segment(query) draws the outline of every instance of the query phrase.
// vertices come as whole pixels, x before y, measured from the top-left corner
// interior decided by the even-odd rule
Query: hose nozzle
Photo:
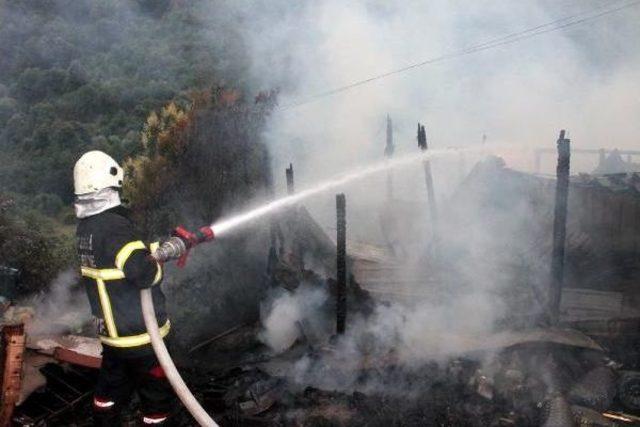
[[[152,255],[154,259],[159,262],[165,262],[177,259],[179,259],[187,253],[187,247],[184,240],[176,236],[173,236],[161,244],[158,248]]]
[[[179,268],[185,265],[187,257],[191,248],[203,242],[214,239],[214,233],[211,227],[202,227],[195,232],[191,232],[179,225],[173,232],[173,235],[158,248],[152,255],[158,262],[164,262],[177,259]]]

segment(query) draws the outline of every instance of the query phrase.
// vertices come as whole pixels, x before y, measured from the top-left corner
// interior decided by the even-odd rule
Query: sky
[[[235,2],[215,11],[217,19],[243,22],[241,31],[250,61],[250,81],[258,88],[280,87],[282,109],[275,113],[268,137],[280,166],[294,161],[311,181],[345,169],[355,161],[368,162],[381,158],[384,144],[384,121],[387,113],[394,119],[399,152],[416,150],[415,131],[418,120],[426,125],[430,144],[439,148],[480,144],[484,134],[488,144],[520,148],[553,147],[560,129],[566,129],[574,147],[640,149],[637,139],[640,124],[636,119],[640,110],[640,81],[636,78],[640,59],[640,6],[630,7],[589,22],[484,51],[408,71],[294,108],[285,107],[335,88],[561,18],[595,13],[631,2],[590,0],[532,1],[428,1],[408,0],[401,2],[324,0],[316,2]],[[533,155],[525,154],[513,160],[513,167],[532,169]],[[591,169],[596,158],[575,158],[575,171]],[[554,169],[553,158],[542,166],[547,173]]]

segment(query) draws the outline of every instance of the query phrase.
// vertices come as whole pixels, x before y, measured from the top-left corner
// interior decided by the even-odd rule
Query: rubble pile
[[[399,365],[389,358],[383,358],[387,363],[370,364],[352,373],[326,362],[331,359],[319,354],[306,356],[323,361],[322,372],[326,376],[355,375],[351,389],[325,389],[306,385],[289,376],[276,377],[266,373],[279,363],[276,359],[264,363],[259,367],[235,367],[222,374],[192,375],[192,386],[208,411],[217,415],[223,425],[316,426],[352,426],[371,425],[427,426],[434,425],[476,426],[601,426],[634,425],[640,418],[622,413],[630,409],[623,404],[632,395],[638,400],[637,389],[627,388],[630,396],[621,396],[619,366],[607,358],[605,352],[588,348],[544,342],[520,344],[494,352],[483,352],[438,362],[431,362],[412,367]]]
[[[214,327],[193,328],[193,323],[183,322],[190,349],[177,349],[174,356],[191,391],[221,426],[540,426],[551,427],[640,425],[640,380],[637,296],[637,253],[630,251],[629,242],[601,238],[605,226],[592,227],[593,218],[574,217],[568,224],[567,249],[568,274],[557,321],[549,322],[546,299],[550,250],[551,206],[546,180],[509,170],[495,158],[479,165],[451,199],[439,227],[443,239],[436,240],[437,246],[417,249],[408,242],[404,252],[415,256],[399,257],[374,244],[345,242],[347,253],[336,251],[336,244],[300,205],[272,223],[271,245],[264,275],[254,283],[259,304],[247,304],[245,294],[235,295],[247,312]],[[18,425],[91,425],[90,383],[77,375],[77,366],[97,367],[99,354],[85,351],[77,337],[33,337],[27,348],[57,365],[36,366],[46,379],[37,383],[36,390],[15,412]],[[214,297],[216,306],[202,308],[216,313],[235,310],[235,305]],[[349,278],[335,279],[336,259],[348,265]],[[193,425],[193,419],[184,411],[177,415],[178,425]],[[587,189],[589,198],[594,184],[583,179],[572,191]],[[135,420],[137,402],[133,399],[126,419]],[[218,273],[211,270],[199,286],[211,287],[207,280]],[[337,327],[340,315],[346,315],[346,330]],[[469,242],[470,235],[481,240]]]

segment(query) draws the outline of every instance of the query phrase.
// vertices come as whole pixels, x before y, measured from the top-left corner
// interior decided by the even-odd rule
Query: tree
[[[11,117],[16,113],[17,109],[17,103],[15,99],[8,97],[2,97],[0,100],[0,128],[5,126]]]
[[[44,289],[58,273],[73,262],[73,240],[68,238],[61,232],[56,230],[56,226],[51,220],[34,210],[17,206],[13,198],[5,194],[0,194],[0,259],[4,265],[18,269],[20,273],[21,291],[31,293]]]
[[[152,112],[146,120],[141,137],[142,154],[129,159],[125,164],[125,192],[133,210],[148,235],[169,230],[176,224],[186,222],[201,225],[220,215],[226,209],[239,206],[264,192],[269,176],[269,168],[267,150],[260,138],[266,119],[275,103],[276,92],[259,97],[254,103],[243,98],[238,90],[218,89],[192,93],[190,107],[182,108],[175,103],[170,103],[158,112]]]

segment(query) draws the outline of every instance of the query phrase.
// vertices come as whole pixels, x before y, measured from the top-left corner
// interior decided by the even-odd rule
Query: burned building
[[[390,240],[399,244],[395,247],[350,240],[346,232],[346,318],[342,335],[335,334],[340,290],[336,275],[337,239],[321,228],[301,203],[289,209],[270,222],[271,233],[260,233],[264,274],[251,270],[262,305],[238,314],[240,322],[211,326],[209,336],[192,336],[192,347],[181,363],[185,377],[207,410],[223,425],[505,425],[632,425],[638,421],[637,372],[637,313],[635,309],[639,240],[637,176],[611,177],[577,176],[570,179],[566,247],[566,266],[559,325],[549,326],[546,316],[546,294],[550,279],[555,180],[511,170],[499,158],[490,158],[477,164],[450,196],[441,201],[437,251],[424,251],[432,242],[409,234],[424,217],[416,215],[409,203],[394,204],[403,220],[397,227],[388,229]],[[87,414],[82,398],[89,392],[79,384],[91,373],[77,368],[66,373],[46,364],[47,385],[18,408],[16,419],[26,425],[37,420],[75,422]],[[61,395],[60,381],[74,387],[52,411],[33,412],[53,394]],[[58,351],[49,362],[79,365],[79,356]],[[270,331],[288,335],[268,339]],[[191,425],[186,413],[181,422]]]

